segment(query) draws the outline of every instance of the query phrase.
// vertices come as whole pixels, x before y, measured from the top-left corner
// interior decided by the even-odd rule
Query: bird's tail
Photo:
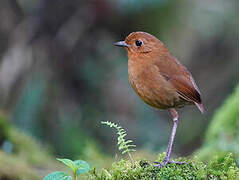
[[[194,102],[196,106],[197,106],[201,113],[204,113],[205,111],[205,109],[202,103],[198,103]]]

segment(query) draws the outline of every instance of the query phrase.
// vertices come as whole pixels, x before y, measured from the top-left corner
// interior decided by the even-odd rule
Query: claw
[[[172,163],[181,165],[182,164],[187,164],[189,163],[182,161],[184,162],[177,161],[173,161],[171,160],[167,163]]]
[[[158,162],[153,162],[156,163],[152,166],[157,167],[161,168],[164,167],[162,163]]]
[[[166,156],[163,161],[165,167],[169,162],[170,164],[170,159]]]
[[[173,161],[166,158],[165,158],[162,163],[160,162],[153,162],[156,164],[152,166],[162,168],[164,167],[168,164],[180,164],[178,165],[185,164],[189,164],[185,162]]]

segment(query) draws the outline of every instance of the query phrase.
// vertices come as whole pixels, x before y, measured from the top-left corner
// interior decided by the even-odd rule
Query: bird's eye
[[[140,40],[136,40],[135,43],[136,46],[141,46],[142,45],[142,41]]]

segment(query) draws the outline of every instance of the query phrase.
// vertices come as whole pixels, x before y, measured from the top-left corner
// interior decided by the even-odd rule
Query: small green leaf
[[[73,173],[76,169],[75,165],[73,161],[69,159],[61,159],[57,158],[57,160],[62,162],[63,163],[67,166],[71,168],[73,171]]]
[[[55,172],[54,172],[46,176],[43,180],[72,180],[72,177],[67,175],[66,173],[59,171]]]
[[[130,152],[130,151],[131,150],[127,149],[123,151],[122,150],[122,154],[124,154]]]
[[[132,140],[128,140],[124,143],[128,144],[134,142]]]
[[[125,130],[123,128],[119,127],[119,131],[117,132],[121,133],[125,133]]]
[[[102,170],[105,174],[107,177],[107,178],[111,179],[109,178],[112,178],[112,176],[106,169],[102,169]]]
[[[76,171],[77,177],[80,173],[81,174],[87,173],[90,169],[90,167],[88,163],[82,160],[78,160],[74,161],[75,166],[77,169],[77,173]]]
[[[132,144],[126,146],[129,148],[132,148],[137,146],[135,145],[130,145]]]

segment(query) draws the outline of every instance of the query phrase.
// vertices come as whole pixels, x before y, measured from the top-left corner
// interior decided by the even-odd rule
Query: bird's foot
[[[153,162],[155,163],[154,167],[157,167],[162,168],[166,166],[168,164],[172,164],[170,163],[175,164],[180,164],[178,165],[184,164],[188,164],[186,162],[174,161],[170,160],[169,158],[165,157],[163,161],[164,162]]]

